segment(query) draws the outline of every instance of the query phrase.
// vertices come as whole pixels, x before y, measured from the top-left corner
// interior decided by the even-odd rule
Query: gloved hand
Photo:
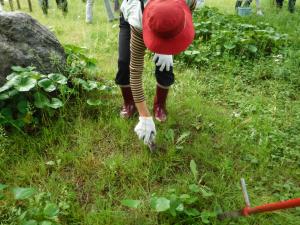
[[[173,57],[172,55],[168,55],[158,54],[155,53],[153,59],[154,62],[156,62],[156,66],[161,66],[159,70],[162,72],[164,69],[165,67],[167,72],[168,71],[169,71],[171,66],[173,66]]]
[[[136,126],[134,130],[137,135],[138,135],[139,139],[144,141],[144,144],[149,144],[153,141],[154,141],[156,133],[155,125],[152,117],[139,117],[139,122]]]

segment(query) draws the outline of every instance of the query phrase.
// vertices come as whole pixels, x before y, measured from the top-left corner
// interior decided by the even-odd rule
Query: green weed
[[[40,125],[46,120],[56,115],[55,110],[67,105],[75,96],[82,97],[84,92],[93,92],[98,91],[97,93],[111,90],[110,88],[99,81],[91,80],[87,80],[87,70],[95,67],[95,60],[86,56],[83,48],[71,45],[66,45],[67,59],[67,65],[65,69],[67,76],[59,73],[53,73],[46,75],[37,72],[34,67],[30,67],[24,68],[17,66],[12,67],[13,73],[7,76],[7,81],[0,89],[0,125],[8,127],[13,127],[19,129],[26,127],[31,129]],[[103,102],[98,98],[88,98],[86,101],[89,106],[99,106]]]
[[[285,47],[288,43],[287,35],[278,33],[270,24],[260,22],[255,25],[243,22],[238,16],[230,16],[222,14],[215,8],[205,7],[195,11],[193,15],[196,35],[193,44],[184,53],[179,56],[180,61],[197,66],[202,66],[217,58],[234,56],[244,60],[262,57],[277,53]]]
[[[278,53],[265,57],[258,57],[243,59],[225,54],[221,57],[216,57],[204,66],[195,67],[186,65],[175,59],[174,72],[177,79],[168,96],[168,121],[164,124],[157,124],[157,138],[158,154],[152,155],[135,136],[133,129],[137,121],[136,117],[126,122],[117,116],[122,102],[120,94],[113,89],[112,94],[96,93],[94,97],[101,96],[102,105],[92,108],[85,103],[88,98],[78,98],[66,107],[62,107],[58,117],[46,126],[41,126],[39,132],[32,135],[22,135],[16,132],[10,132],[1,139],[3,149],[0,153],[0,182],[15,187],[32,187],[42,192],[51,193],[50,201],[58,206],[60,201],[66,201],[70,207],[64,216],[60,214],[60,224],[79,224],[96,225],[119,224],[168,225],[176,222],[202,224],[208,220],[210,224],[258,224],[262,225],[281,224],[294,225],[300,219],[299,209],[292,209],[231,220],[217,221],[214,215],[222,211],[236,210],[245,207],[239,183],[241,176],[246,179],[252,206],[299,197],[299,148],[300,144],[299,135],[299,64],[299,3],[297,3],[295,14],[290,14],[285,7],[279,12],[267,1],[262,1],[264,17],[252,16],[242,19],[242,23],[253,24],[268,23],[279,33],[288,34],[290,43]],[[96,59],[96,69],[86,68],[82,76],[74,69],[74,76],[86,80],[111,80],[112,84],[117,65],[117,51],[118,23],[108,23],[103,5],[96,2],[94,6],[95,23],[86,25],[84,19],[85,14],[84,5],[81,1],[69,1],[69,13],[64,17],[59,10],[52,10],[48,17],[43,16],[41,10],[34,10],[33,16],[52,29],[62,43],[71,43],[77,46],[84,46],[84,53]],[[169,209],[160,213],[155,210],[157,203],[171,201],[173,193],[178,199],[183,193],[198,197],[197,204],[187,206],[198,210],[200,214],[198,218],[177,210],[174,218]],[[145,59],[144,83],[147,102],[151,108],[155,84],[153,61]],[[207,1],[208,5],[218,7],[221,12],[234,13],[234,1]],[[214,195],[204,197],[202,191],[195,193],[188,187],[193,184]],[[196,162],[198,174],[196,179],[188,165],[192,159]],[[138,200],[124,204],[139,205],[133,209],[122,205],[122,200]],[[155,203],[151,208],[150,200],[156,197]],[[1,204],[4,213],[10,208]],[[6,220],[13,214],[6,213]]]

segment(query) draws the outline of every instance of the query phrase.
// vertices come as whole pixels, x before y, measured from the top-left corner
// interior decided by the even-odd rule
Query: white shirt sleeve
[[[120,9],[123,14],[125,20],[132,26],[139,29],[142,29],[142,15],[141,4],[139,0],[123,0]]]

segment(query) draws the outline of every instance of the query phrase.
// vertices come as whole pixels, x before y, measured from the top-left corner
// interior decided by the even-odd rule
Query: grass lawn
[[[51,193],[52,202],[68,204],[70,207],[62,217],[61,224],[107,225],[112,224],[193,224],[182,219],[160,214],[149,208],[149,200],[154,193],[158,196],[167,196],[171,188],[180,194],[186,193],[190,184],[194,183],[194,177],[190,170],[190,161],[195,160],[198,170],[199,186],[211,194],[197,193],[199,200],[198,210],[204,212],[237,210],[244,206],[239,180],[242,176],[246,179],[251,202],[253,206],[270,202],[300,197],[300,25],[300,1],[294,14],[287,13],[287,0],[283,9],[279,12],[270,1],[263,1],[264,17],[249,16],[249,23],[255,23],[260,21],[269,23],[280,32],[288,34],[292,45],[286,49],[288,57],[279,63],[274,57],[262,58],[249,63],[238,59],[224,58],[200,69],[180,65],[175,66],[176,82],[171,91],[168,101],[169,120],[164,124],[157,124],[159,153],[152,156],[148,150],[137,138],[133,130],[138,118],[127,121],[119,118],[119,110],[122,103],[119,91],[116,87],[104,106],[96,110],[85,107],[81,104],[62,110],[60,118],[44,127],[36,135],[24,135],[17,132],[7,134],[7,138],[0,139],[6,146],[0,144],[0,183],[23,187],[33,187],[41,191]],[[97,59],[98,70],[91,76],[105,78],[114,87],[113,80],[117,69],[117,53],[118,21],[108,24],[103,2],[95,1],[93,24],[85,24],[85,4],[79,0],[69,0],[69,12],[65,18],[52,2],[48,16],[44,16],[38,6],[37,1],[33,1],[34,12],[30,14],[52,30],[63,44],[74,44],[88,48],[88,55]],[[295,225],[300,224],[300,208],[220,222],[215,218],[209,218],[209,224],[254,224],[261,225],[276,224]],[[144,84],[148,104],[152,107],[155,83],[153,72],[154,67],[150,58],[146,57],[144,76]],[[234,13],[234,1],[207,0],[207,5],[218,7],[223,13]],[[137,209],[130,209],[121,205],[122,199],[133,199],[142,200],[144,207]],[[0,200],[0,224],[12,224],[5,207]],[[203,224],[203,216],[198,218],[198,224]]]

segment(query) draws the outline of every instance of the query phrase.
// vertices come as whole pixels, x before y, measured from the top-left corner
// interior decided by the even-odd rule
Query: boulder
[[[4,83],[6,76],[11,73],[11,67],[14,66],[23,66],[21,67],[34,66],[40,72],[46,74],[62,71],[67,59],[63,48],[53,33],[44,26],[27,14],[18,12],[8,12],[0,11],[0,86]]]

